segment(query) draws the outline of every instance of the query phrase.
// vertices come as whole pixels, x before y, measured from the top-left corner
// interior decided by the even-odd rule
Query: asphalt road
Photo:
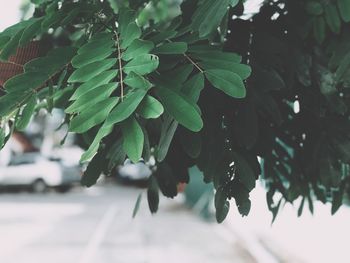
[[[148,211],[145,193],[142,202],[140,212],[134,220],[131,216],[133,207],[138,195],[143,190],[115,186],[111,187],[96,187],[89,190],[77,189],[67,194],[51,193],[40,195],[26,193],[12,194],[0,194],[0,263],[90,263],[176,263],[214,262],[223,263],[229,262],[242,263],[251,263],[256,262],[237,237],[228,232],[223,226],[203,221],[184,206],[179,200],[171,201],[163,200],[158,214],[152,217]]]

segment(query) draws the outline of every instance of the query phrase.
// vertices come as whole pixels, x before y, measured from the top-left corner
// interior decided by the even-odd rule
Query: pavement
[[[78,189],[66,194],[50,193],[38,195],[28,193],[6,194],[0,194],[0,263],[90,263],[179,263],[209,262],[228,263],[253,263],[258,262],[251,254],[240,238],[230,231],[225,226],[203,220],[183,205],[181,198],[177,200],[161,200],[159,212],[152,216],[148,210],[146,196],[144,192],[139,212],[133,220],[132,213],[137,196],[144,190],[117,186],[104,187],[98,186],[88,190]]]

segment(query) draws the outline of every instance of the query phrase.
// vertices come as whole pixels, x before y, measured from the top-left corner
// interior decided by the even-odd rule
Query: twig
[[[204,73],[204,71],[199,67],[197,63],[192,60],[188,55],[184,53],[184,55],[197,69],[202,73]]]
[[[118,53],[119,69],[121,90],[121,101],[123,101],[124,93],[124,87],[123,78],[122,65],[121,54],[121,50],[120,46],[118,33],[115,31],[117,46]]]

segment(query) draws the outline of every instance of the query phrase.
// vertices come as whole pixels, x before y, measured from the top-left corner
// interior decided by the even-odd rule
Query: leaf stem
[[[188,55],[184,53],[184,55],[186,58],[187,59],[202,73],[204,73],[204,71],[199,67],[197,63],[192,60]]]
[[[115,31],[116,38],[117,50],[118,54],[119,68],[120,79],[121,91],[121,101],[123,101],[124,95],[124,90],[123,75],[122,68],[121,51],[119,37],[117,32]]]

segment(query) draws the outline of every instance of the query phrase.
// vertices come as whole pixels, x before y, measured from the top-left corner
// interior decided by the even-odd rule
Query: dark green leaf
[[[154,54],[184,54],[187,50],[187,44],[183,42],[174,42],[170,43],[166,43],[160,46],[155,48],[153,51]]]
[[[192,103],[181,94],[169,89],[161,87],[163,88],[157,88],[156,93],[160,98],[162,103],[165,108],[169,113],[171,115],[182,125],[188,129],[192,131],[197,132],[201,130],[203,126],[203,122],[199,113],[198,112],[194,103]]]
[[[159,201],[159,187],[156,178],[153,176],[152,175],[149,179],[149,184],[147,192],[148,203],[151,213],[155,213],[158,211]]]
[[[118,75],[118,71],[114,70],[110,70],[101,73],[93,78],[87,82],[78,87],[70,99],[71,100],[75,100],[86,93],[95,88],[108,83],[114,78]]]
[[[197,103],[199,99],[201,91],[203,90],[204,86],[204,75],[201,73],[199,73],[195,75],[190,79],[183,84],[183,86],[182,90],[184,94],[194,102]]]
[[[157,56],[149,54],[144,54],[146,55],[141,55],[136,57],[125,65],[123,69],[128,74],[133,71],[134,72],[141,75],[145,75],[150,73],[157,69],[159,64],[159,60]]]
[[[23,29],[19,31],[10,39],[12,40],[8,41],[1,51],[0,56],[0,60],[5,61],[7,61],[8,60],[10,56],[15,54],[19,45],[19,42],[21,38],[24,31],[24,29]]]
[[[244,84],[241,78],[236,74],[232,72],[226,70],[210,69],[211,70],[206,70],[205,74],[206,76],[213,86],[221,90],[228,95],[235,98],[243,98],[246,96],[246,92]]]
[[[178,126],[178,122],[168,115],[166,115],[162,124],[161,130],[161,134],[160,139],[158,145],[156,157],[158,162],[162,162],[165,158],[168,152],[171,143]]]
[[[146,91],[142,90],[138,90],[134,92],[131,92],[133,93],[127,95],[121,103],[117,105],[117,106],[110,114],[107,119],[106,124],[107,125],[112,125],[123,121],[130,117],[132,113],[134,113],[138,106],[139,105],[146,94]]]
[[[17,75],[14,77],[5,82],[4,87],[8,92],[14,92],[21,91],[25,92],[40,88],[49,78],[49,76],[42,73],[36,72],[27,72],[29,73],[24,73]]]
[[[146,96],[143,100],[139,106],[137,111],[143,118],[148,119],[155,119],[162,115],[164,111],[164,109],[161,103],[153,97],[151,96]]]
[[[338,6],[339,11],[342,18],[344,22],[350,22],[350,2],[347,0],[337,0]]]
[[[105,99],[109,97],[112,93],[118,86],[118,84],[113,82],[114,83],[109,83],[92,89],[78,98],[78,99],[65,110],[65,112],[70,113],[76,113],[84,110],[89,108],[89,107],[93,106],[100,101]],[[116,98],[117,101],[119,101],[119,98]]]
[[[144,142],[144,135],[142,129],[134,117],[131,117],[121,123],[121,125],[123,136],[123,148],[129,158],[132,162],[136,163],[141,159],[143,150]]]
[[[336,5],[330,4],[325,8],[325,18],[328,25],[332,32],[337,33],[337,34],[340,33],[341,22]]]
[[[140,193],[135,204],[132,216],[134,219],[139,210],[141,201],[142,199],[142,193]]]
[[[241,64],[234,62],[223,62],[209,61],[205,61],[200,63],[200,66],[206,70],[216,69],[227,70],[237,74],[241,79],[245,79],[249,77],[251,73],[251,69],[249,66],[242,64]]]
[[[142,89],[147,90],[151,88],[152,87],[152,83],[151,83],[143,77],[140,75],[133,72],[130,72],[124,80],[124,83],[128,85],[129,87],[137,89]]]
[[[70,123],[70,127],[69,130],[73,132],[79,133],[83,133],[87,131],[93,127],[103,122],[107,117],[109,113],[114,107],[117,103],[118,102],[117,98],[112,97],[104,100],[96,104],[95,107],[90,107],[86,109],[80,114],[73,118]]]
[[[87,52],[79,54],[72,59],[72,63],[73,67],[78,68],[80,68],[94,62],[100,61],[105,59],[111,55],[115,50],[114,48],[107,48],[101,47],[103,48],[98,48],[94,49],[89,52]]]
[[[123,52],[122,57],[123,60],[128,61],[138,56],[142,55],[147,54],[154,48],[154,44],[152,42],[148,41],[141,40],[139,39],[135,39],[130,45],[127,49],[127,50]]]
[[[33,39],[41,30],[41,24],[43,20],[43,18],[38,18],[40,19],[33,19],[33,23],[26,28],[23,33],[19,42],[19,46],[23,46]]]
[[[117,60],[118,59],[113,58],[91,63],[78,69],[72,74],[68,80],[68,82],[72,83],[77,82],[86,82],[90,80],[98,75],[114,66]]]
[[[103,124],[101,128],[99,130],[93,141],[86,152],[81,156],[80,162],[83,163],[90,160],[90,159],[94,157],[94,156],[98,151],[100,144],[100,143],[103,138],[111,133],[113,129],[113,126],[111,125],[106,126],[108,125]]]
[[[245,158],[242,156],[237,152],[232,152],[233,157],[236,170],[235,171],[236,178],[250,191],[255,188],[255,183],[256,179],[257,179],[253,170]]]
[[[81,180],[81,184],[84,186],[90,187],[94,185],[97,181],[101,174],[103,170],[104,162],[104,158],[102,153],[98,153],[91,161],[87,167],[86,171],[85,171],[83,176]]]
[[[141,30],[134,21],[127,26],[125,30],[121,31],[121,35],[120,36],[122,40],[121,47],[122,48],[124,49],[128,47],[134,40],[138,39],[141,35]]]

